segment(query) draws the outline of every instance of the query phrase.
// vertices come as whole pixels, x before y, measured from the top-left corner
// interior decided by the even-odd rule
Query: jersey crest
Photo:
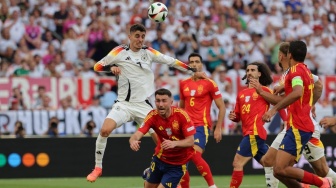
[[[259,95],[255,92],[254,92],[252,96],[253,101],[254,100],[258,100],[257,99]]]
[[[174,120],[172,124],[172,128],[175,130],[179,130],[179,124],[177,120]]]
[[[202,94],[204,87],[203,89],[203,85],[199,85],[197,89],[198,93],[198,94]]]

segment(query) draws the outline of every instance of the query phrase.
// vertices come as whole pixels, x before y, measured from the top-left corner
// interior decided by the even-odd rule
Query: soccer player
[[[195,150],[193,149],[194,141],[195,128],[188,114],[183,109],[172,106],[173,101],[171,92],[166,89],[160,89],[155,92],[155,102],[157,109],[150,111],[150,112],[145,119],[144,123],[131,137],[129,141],[132,150],[137,151],[140,149],[141,138],[152,128],[157,134],[159,144],[157,144],[145,182],[145,188],[152,188],[156,187],[161,188],[176,188],[187,169],[187,163],[194,154]]]
[[[272,93],[270,89],[266,87],[273,82],[270,70],[266,64],[257,62],[255,62],[248,65],[246,69],[246,74],[243,79],[247,79],[248,88],[243,90],[238,93],[236,101],[236,105],[234,111],[231,111],[229,115],[229,119],[235,122],[242,122],[243,139],[240,143],[233,161],[233,171],[231,180],[230,184],[230,188],[238,188],[242,182],[243,178],[243,167],[252,157],[260,163],[263,156],[267,151],[268,147],[265,142],[267,135],[267,133],[264,127],[264,123],[262,120],[262,116],[268,109],[270,105],[266,100],[257,94],[256,89],[249,84],[250,80],[254,79],[258,79],[261,84],[263,85],[262,89],[266,92]],[[269,164],[261,164],[264,166],[269,166]]]
[[[140,24],[135,24],[130,27],[129,39],[130,43],[129,45],[122,45],[115,48],[108,54],[94,65],[94,70],[99,72],[110,71],[112,70],[113,66],[118,66],[119,71],[118,80],[118,96],[117,101],[113,106],[110,112],[105,119],[96,141],[95,158],[95,168],[87,177],[88,182],[94,182],[102,173],[102,161],[108,137],[113,130],[119,127],[126,122],[133,121],[141,125],[148,112],[152,110],[152,107],[147,99],[154,91],[154,75],[151,66],[152,62],[166,64],[187,73],[193,74],[193,69],[178,60],[160,53],[152,48],[143,46],[146,34],[146,30],[144,26]],[[194,75],[201,78],[206,78],[205,72],[196,72]]]
[[[189,115],[194,123],[196,129],[196,133],[194,136],[194,146],[196,153],[191,159],[197,168],[199,172],[204,178],[208,184],[209,188],[216,188],[209,165],[207,163],[202,157],[202,154],[204,151],[207,143],[210,130],[211,130],[212,122],[210,115],[211,105],[213,101],[214,101],[218,109],[219,109],[218,118],[214,131],[214,137],[217,143],[221,141],[222,135],[221,129],[225,115],[225,106],[220,92],[218,89],[217,85],[213,80],[209,79],[200,79],[193,76],[185,80],[181,81],[180,86],[180,101],[179,106],[184,109]],[[189,62],[189,66],[196,69],[196,71],[201,72],[203,69],[202,57],[196,53],[191,53],[188,58]],[[187,171],[181,182],[182,188],[189,188],[189,174]]]
[[[315,172],[318,176],[325,177],[332,177],[334,184],[336,181],[336,174],[328,165],[324,153],[324,148],[323,144],[320,139],[320,135],[319,126],[317,122],[312,118],[315,128],[314,132],[310,140],[305,146],[303,151],[303,155],[312,166]],[[278,89],[283,86],[286,76],[289,70],[289,60],[287,56],[287,53],[289,49],[289,42],[284,42],[280,44],[279,53],[278,60],[279,58],[279,65],[283,68],[284,72],[280,80],[278,85]],[[283,130],[279,133],[273,142],[271,146],[265,155],[262,159],[262,162],[267,161],[268,164],[274,165],[277,152],[280,144],[286,133],[287,127],[285,126]],[[269,102],[274,104],[282,100],[283,97],[267,93],[260,89],[259,83],[254,80],[249,83],[256,88],[258,94],[265,98]],[[313,99],[313,105],[317,102],[320,97],[322,93],[323,86],[317,75],[313,75],[314,80]],[[269,183],[275,187],[278,187],[278,181],[274,180],[269,182]]]
[[[289,65],[290,69],[285,79],[284,87],[286,96],[271,109],[262,116],[263,121],[270,121],[271,117],[279,110],[288,106],[288,125],[290,126],[287,130],[285,135],[279,147],[276,157],[274,172],[275,177],[277,178],[288,187],[299,187],[301,186],[298,180],[306,184],[314,185],[321,188],[329,188],[333,185],[331,177],[321,178],[318,176],[298,168],[292,167],[298,160],[302,152],[303,148],[309,141],[314,131],[314,124],[310,115],[313,102],[313,92],[314,84],[313,77],[311,73],[304,63],[303,63],[307,52],[307,48],[305,43],[301,41],[292,41],[289,46],[288,57],[290,61]]]

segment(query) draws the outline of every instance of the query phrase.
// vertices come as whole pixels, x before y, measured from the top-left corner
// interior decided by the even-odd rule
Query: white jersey
[[[111,52],[98,62],[95,64],[94,69],[96,71],[108,71],[112,65],[117,65],[121,69],[121,73],[118,77],[118,96],[117,100],[119,101],[140,102],[144,101],[153,94],[155,89],[154,78],[154,74],[151,68],[152,66],[152,62],[154,62],[168,65],[184,72],[193,73],[190,67],[178,60],[172,57],[163,54],[157,51],[150,47],[143,46],[138,52],[134,52],[130,49],[128,45],[121,45],[114,48]]]

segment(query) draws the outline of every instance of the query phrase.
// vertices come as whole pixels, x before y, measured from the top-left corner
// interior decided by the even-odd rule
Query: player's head
[[[197,53],[191,53],[188,58],[189,64],[189,65],[191,68],[195,68],[198,72],[201,72],[203,70],[203,66],[202,59],[201,55]]]
[[[143,45],[145,39],[146,33],[146,29],[143,25],[139,24],[135,24],[130,27],[129,36],[130,44],[130,48],[137,51],[141,49]]]
[[[278,58],[279,62],[279,66],[283,69],[287,69],[289,66],[288,52],[289,50],[289,42],[282,42],[280,45],[279,49]]]
[[[291,41],[289,46],[289,50],[288,53],[289,59],[292,59],[297,62],[304,62],[307,52],[307,48],[306,44],[302,41]]]
[[[158,111],[160,116],[164,117],[168,117],[170,115],[171,111],[171,106],[173,102],[172,95],[172,94],[168,89],[162,88],[160,89],[158,89],[155,93],[155,101],[156,107]]]
[[[261,85],[266,86],[270,85],[273,81],[272,77],[271,76],[271,72],[267,64],[258,62],[249,63],[246,69],[246,75],[241,79],[246,79],[247,77],[247,84],[249,81],[249,79],[258,79]]]

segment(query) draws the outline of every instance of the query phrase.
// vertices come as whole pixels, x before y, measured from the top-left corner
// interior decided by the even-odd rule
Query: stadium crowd
[[[308,47],[308,54],[305,62],[312,72],[318,75],[334,75],[336,67],[336,1],[332,0],[178,0],[161,0],[169,9],[168,17],[163,23],[158,24],[150,20],[147,15],[147,10],[151,2],[147,0],[37,0],[0,0],[0,56],[1,60],[0,69],[0,77],[27,77],[31,78],[54,77],[58,78],[67,77],[74,77],[93,78],[101,76],[114,76],[110,74],[99,74],[93,71],[93,64],[102,58],[115,46],[128,43],[127,31],[132,24],[141,23],[147,27],[146,45],[158,50],[162,53],[173,56],[187,63],[190,52],[197,52],[201,54],[208,74],[218,84],[227,108],[227,113],[234,107],[237,91],[237,77],[244,77],[246,64],[257,61],[269,65],[274,75],[281,75],[281,69],[278,64],[278,49],[281,41],[304,40]],[[25,106],[25,98],[18,88],[13,88],[9,106],[11,110],[25,109],[52,110],[59,108],[82,108],[78,105],[74,106],[72,96],[61,99],[58,107],[50,106],[50,97],[46,94],[44,86],[39,86],[39,94],[31,107]],[[185,78],[184,74],[168,67],[154,64],[156,84],[157,88],[165,87],[173,91],[175,101],[179,101],[177,80]],[[100,94],[92,99],[94,105],[100,105],[106,108],[110,108],[116,98],[116,90],[109,85],[103,84],[98,89]],[[320,108],[328,108],[332,114],[336,114],[336,97],[331,97],[325,101],[319,103]],[[227,123],[228,128],[226,134],[240,134],[239,125]],[[336,133],[336,129],[332,128],[328,132]]]

